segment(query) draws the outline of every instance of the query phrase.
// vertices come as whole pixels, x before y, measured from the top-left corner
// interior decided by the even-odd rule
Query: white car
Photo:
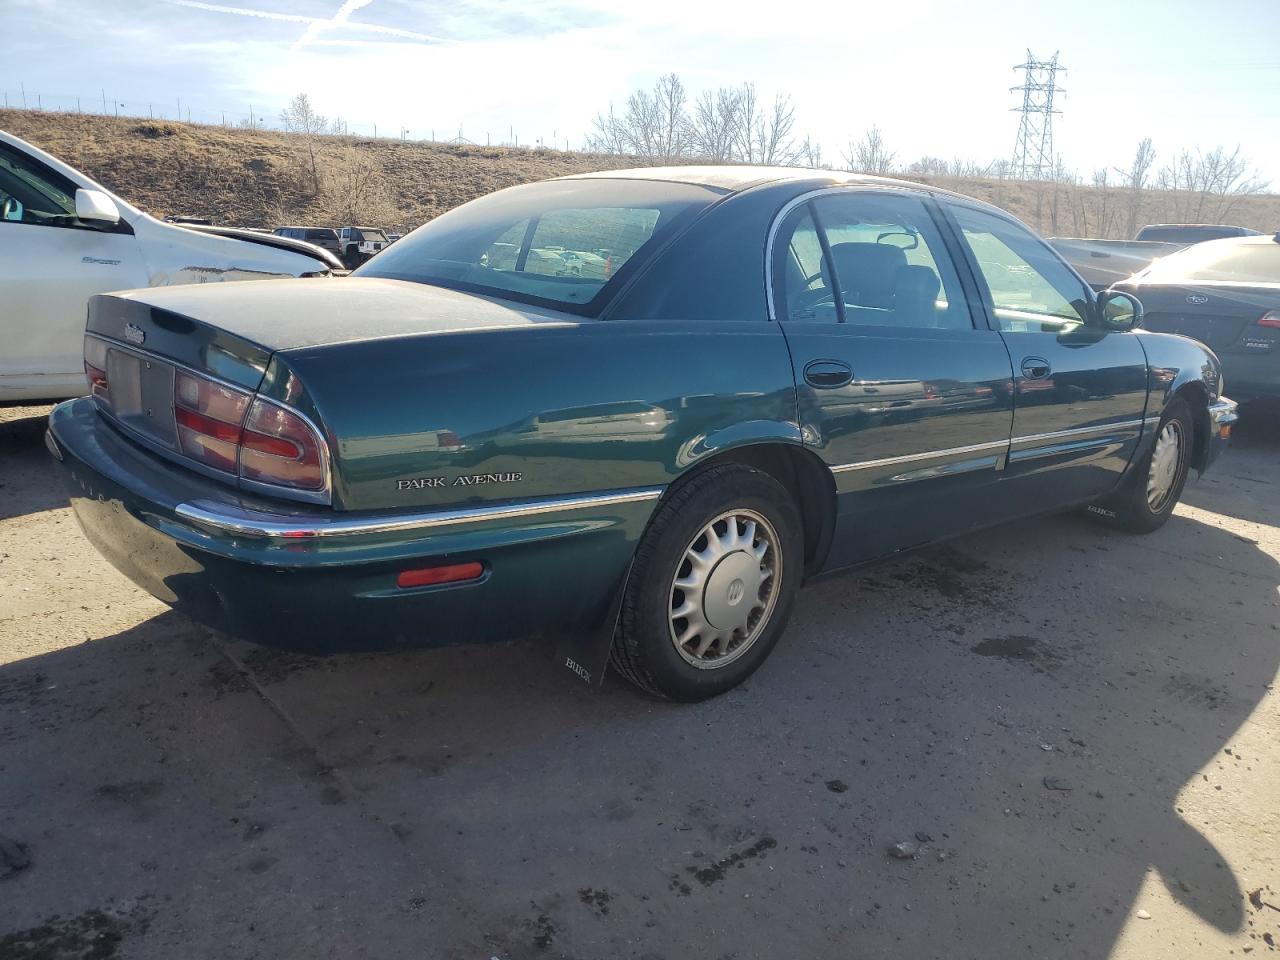
[[[275,277],[322,276],[341,266],[332,255],[311,245],[243,231],[182,226],[161,221],[133,207],[81,173],[18,138],[0,132],[0,404],[76,397],[88,392],[82,357],[88,298],[94,294],[152,286]]]

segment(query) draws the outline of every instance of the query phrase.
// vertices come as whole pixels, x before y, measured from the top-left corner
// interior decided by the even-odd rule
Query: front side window
[[[1086,324],[1091,303],[1086,286],[1046,245],[1028,230],[1002,217],[968,207],[955,206],[952,211],[977,263],[978,268],[990,291],[995,321],[999,330],[1010,332],[1058,332]]]
[[[940,329],[972,329],[972,321],[957,274],[938,229],[924,202],[918,197],[853,191],[821,195],[794,209],[780,227],[774,244],[773,285],[776,312],[783,320]]]
[[[65,177],[4,144],[0,144],[0,205],[3,209],[2,221],[49,226],[82,226],[76,214],[75,199],[76,185]]]
[[[409,280],[537,304],[586,315],[596,315],[617,286],[641,266],[663,241],[717,199],[721,192],[694,184],[602,178],[554,181],[513,188],[468,203],[442,215],[386,250],[355,272],[359,275]]]

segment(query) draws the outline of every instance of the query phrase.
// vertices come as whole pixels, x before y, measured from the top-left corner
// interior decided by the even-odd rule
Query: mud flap
[[[625,591],[631,570],[629,563],[625,572],[609,593],[604,609],[594,605],[595,616],[586,617],[575,626],[568,627],[560,634],[556,646],[556,661],[594,689],[600,689],[607,668]]]

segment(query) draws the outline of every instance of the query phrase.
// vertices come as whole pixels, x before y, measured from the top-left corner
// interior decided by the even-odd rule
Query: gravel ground
[[[770,661],[744,688],[698,707],[652,703],[615,680],[590,693],[535,644],[320,659],[273,653],[216,635],[167,610],[106,565],[80,536],[41,441],[45,408],[0,410],[0,958],[515,958],[1184,957],[1268,956],[1280,938],[1280,715],[1274,684],[1280,655],[1280,431],[1275,418],[1245,422],[1234,446],[1157,535],[1135,539],[1075,515],[1022,523],[811,586],[802,593],[793,625]]]

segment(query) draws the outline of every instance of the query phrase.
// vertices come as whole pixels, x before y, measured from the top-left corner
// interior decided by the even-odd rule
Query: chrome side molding
[[[208,500],[185,501],[175,508],[176,515],[186,522],[218,534],[291,541],[436,529],[501,520],[513,520],[561,512],[612,506],[659,499],[666,487],[630,488],[591,494],[563,496],[511,503],[370,516],[306,516],[253,510]]]

